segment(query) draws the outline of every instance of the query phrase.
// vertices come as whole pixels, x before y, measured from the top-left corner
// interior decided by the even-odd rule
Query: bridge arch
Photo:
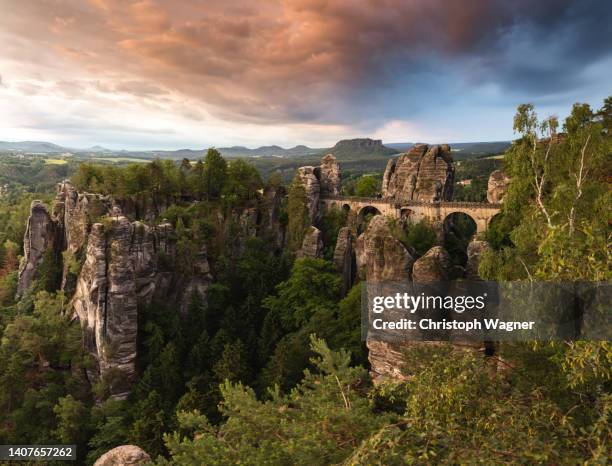
[[[360,218],[361,217],[364,218],[368,215],[380,215],[381,213],[379,209],[374,206],[368,205],[366,205],[360,209],[358,214]]]
[[[450,256],[453,263],[462,267],[466,266],[468,258],[467,253],[468,246],[477,233],[478,229],[476,219],[462,211],[455,211],[447,214],[443,220],[444,240],[444,246]]]
[[[359,211],[357,217],[358,218],[357,229],[358,234],[361,234],[366,229],[368,224],[372,217],[376,215],[380,215],[381,211],[377,208],[373,206],[369,205],[364,205]]]

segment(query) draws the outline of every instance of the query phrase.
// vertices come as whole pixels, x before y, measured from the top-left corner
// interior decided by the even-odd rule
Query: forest
[[[330,210],[320,222],[326,248],[321,260],[298,256],[307,227],[304,188],[295,182],[288,185],[277,171],[264,178],[252,164],[242,159],[227,161],[212,148],[202,160],[163,160],[122,166],[89,162],[68,168],[39,168],[25,179],[12,177],[16,189],[0,199],[0,444],[77,444],[78,464],[93,464],[102,454],[119,445],[134,444],[145,450],[157,465],[245,465],[556,464],[606,464],[612,454],[612,346],[609,341],[502,343],[492,358],[446,345],[415,344],[403,350],[405,379],[374,384],[369,373],[368,349],[361,338],[361,283],[342,294],[342,279],[332,262],[336,236],[347,221],[345,213]],[[16,300],[18,269],[31,201],[39,198],[50,206],[54,193],[41,170],[61,170],[51,176],[69,176],[78,191],[103,194],[125,200],[146,196],[167,201],[169,206],[153,223],[170,222],[175,230],[179,266],[187,275],[196,252],[205,245],[213,279],[205,298],[194,293],[184,314],[169,302],[154,302],[138,311],[137,380],[126,400],[109,397],[110,378],[92,384],[87,375],[92,356],[83,350],[81,328],[69,312],[70,290],[60,291],[62,261],[77,275],[82,265],[82,256],[44,259],[35,283]],[[538,117],[532,104],[519,105],[514,119],[515,141],[502,158],[462,159],[456,179],[473,178],[472,186],[457,191],[457,200],[482,201],[486,196],[486,173],[501,167],[511,179],[501,213],[483,237],[491,246],[482,259],[478,273],[486,280],[610,281],[610,206],[612,97],[608,97],[600,110],[576,103],[565,121]],[[287,230],[286,247],[279,249],[269,237],[240,237],[234,214],[248,208],[260,212],[266,206],[262,192],[272,188],[287,191],[279,221]],[[434,243],[432,227],[421,222],[395,234],[419,256]],[[346,194],[375,196],[380,189],[377,169],[347,176],[344,186]],[[220,229],[218,218],[228,220]]]

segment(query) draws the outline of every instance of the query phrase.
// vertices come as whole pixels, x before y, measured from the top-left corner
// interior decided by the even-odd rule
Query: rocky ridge
[[[408,151],[397,158],[389,159],[382,181],[382,194],[384,198],[391,198],[399,202],[406,201],[448,201],[452,200],[454,178],[454,165],[449,145],[435,145],[417,144]]]
[[[94,364],[87,372],[91,382],[103,381],[110,395],[119,399],[127,397],[136,373],[138,307],[150,304],[154,299],[177,303],[177,312],[184,311],[194,293],[198,293],[204,301],[212,278],[206,249],[202,247],[189,261],[189,266],[176,264],[177,257],[176,236],[173,225],[165,220],[156,225],[153,221],[173,202],[166,199],[147,199],[142,202],[138,199],[116,200],[108,196],[78,192],[69,181],[59,183],[52,213],[39,201],[33,202],[24,240],[24,259],[19,273],[18,293],[22,294],[34,284],[46,260],[52,257],[61,269],[61,289],[71,298],[69,308],[82,327],[85,349],[93,356]],[[272,238],[281,248],[284,242],[284,232],[279,222],[279,210],[284,191],[280,188],[265,193],[263,204],[266,211],[261,217],[256,209],[247,209],[232,214],[231,221],[239,225],[239,233],[233,235],[233,247],[240,248],[246,237],[261,235]],[[219,218],[222,228],[224,220]]]

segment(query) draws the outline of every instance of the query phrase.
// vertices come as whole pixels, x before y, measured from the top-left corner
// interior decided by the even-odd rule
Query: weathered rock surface
[[[298,257],[321,258],[323,255],[323,249],[322,232],[318,228],[311,226],[306,233],[303,240],[301,249],[298,252]]]
[[[488,180],[487,195],[487,201],[491,203],[499,203],[503,202],[503,198],[506,194],[507,188],[510,182],[510,178],[501,170],[496,170],[491,173]]]
[[[431,283],[448,281],[452,278],[452,272],[453,266],[449,255],[443,247],[439,246],[434,246],[425,254],[414,262],[412,273],[413,282],[424,283]]]
[[[94,464],[94,466],[139,466],[143,465],[147,462],[151,461],[151,457],[143,450],[139,447],[134,445],[122,445],[107,452],[99,458]]]
[[[35,278],[46,253],[53,253],[59,267],[64,262],[62,288],[71,298],[70,305],[82,328],[85,349],[93,356],[94,364],[87,373],[93,383],[102,377],[114,398],[125,398],[129,393],[135,372],[138,307],[158,301],[176,304],[176,312],[184,311],[196,292],[204,301],[212,279],[206,248],[202,245],[199,251],[177,264],[177,239],[172,225],[165,218],[158,226],[153,222],[173,201],[160,195],[155,199],[145,196],[116,200],[109,196],[89,193],[79,193],[69,181],[59,183],[52,213],[40,202],[33,203],[25,240],[25,258],[20,272],[19,291],[27,289]],[[261,208],[247,208],[220,215],[218,226],[228,240],[225,246],[233,252],[240,251],[248,237],[275,237],[279,248],[284,245],[284,230],[279,219],[284,193],[283,187],[265,191]],[[313,208],[318,208],[319,181],[313,168],[305,176],[313,198]],[[317,257],[322,255],[321,231],[316,230],[311,238],[312,242],[306,245],[307,254]]]
[[[396,282],[407,281],[411,280],[411,271],[414,260],[413,256],[399,240],[392,233],[386,216],[376,215],[371,220],[365,232],[357,238],[356,244],[357,256],[357,264],[360,275],[370,282],[394,281]]]
[[[184,313],[187,309],[196,293],[202,300],[206,297],[213,278],[210,269],[207,252],[205,248],[202,248],[193,260],[193,272],[185,287],[180,300],[181,304],[181,311]]]
[[[439,145],[429,146],[425,144],[417,144],[398,158],[389,160],[382,180],[382,193],[384,198],[392,198],[399,202],[406,201],[448,201],[452,199],[454,176],[454,165],[449,145]]]
[[[161,284],[169,285],[169,279],[164,280],[164,273],[158,273],[159,256],[157,251],[161,249],[160,236],[166,234],[167,225],[163,227],[164,233],[160,234],[154,229],[138,221],[130,222],[124,215],[116,215],[104,225],[100,223],[93,224],[88,240],[85,259],[71,304],[83,328],[85,348],[93,355],[98,364],[99,375],[103,377],[112,372],[114,383],[110,385],[111,394],[117,398],[126,398],[135,373],[138,304],[149,304],[156,293],[163,295],[167,292]],[[91,371],[89,375],[95,379],[98,375],[97,371]],[[118,372],[122,377],[115,377]]]
[[[356,268],[354,251],[352,243],[353,241],[353,235],[350,227],[342,227],[339,231],[334,252],[333,261],[337,270],[342,274],[343,283],[342,290],[344,296],[350,289],[354,283]]]
[[[391,379],[400,381],[408,379],[402,372],[404,361],[403,353],[405,346],[399,344],[373,340],[369,339],[366,343],[368,350],[368,357],[371,367],[370,373],[375,383],[379,382],[386,379]]]
[[[262,217],[261,230],[264,236],[273,240],[276,248],[280,249],[285,245],[286,237],[286,231],[285,226],[281,224],[280,218],[282,202],[286,194],[285,188],[281,186],[267,186],[264,188],[263,199],[265,213]]]
[[[321,169],[311,166],[307,166],[298,168],[297,175],[305,191],[306,197],[306,204],[308,211],[309,219],[311,224],[315,223],[318,217],[320,193],[320,183],[318,178],[319,170]]]
[[[340,168],[335,156],[331,154],[328,154],[322,158],[320,169],[320,192],[321,196],[328,196],[330,195],[335,196],[340,195],[341,189],[341,175]]]
[[[487,241],[477,240],[472,240],[468,245],[467,250],[467,254],[468,258],[465,270],[465,278],[469,280],[480,280],[481,278],[479,274],[478,269],[480,262],[481,255],[486,251],[490,249],[490,245]]]
[[[31,203],[31,212],[29,217],[24,238],[24,257],[19,272],[17,294],[20,295],[31,286],[33,282],[38,276],[37,272],[39,267],[42,263],[45,256],[56,255],[57,239],[57,226],[50,216],[46,207],[41,201],[36,200]]]

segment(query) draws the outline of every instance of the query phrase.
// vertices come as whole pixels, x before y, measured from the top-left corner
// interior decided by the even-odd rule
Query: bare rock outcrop
[[[453,267],[448,253],[442,246],[434,246],[425,254],[414,262],[412,273],[413,281],[420,283],[427,283],[446,282],[453,278],[452,271]]]
[[[301,248],[298,252],[298,257],[321,258],[323,255],[323,249],[322,232],[318,228],[311,226],[306,233],[303,240]]]
[[[151,458],[144,450],[137,446],[133,445],[122,445],[111,450],[102,455],[94,464],[94,466],[140,466],[151,461]]]
[[[467,251],[467,262],[465,270],[465,278],[468,280],[480,280],[481,278],[478,270],[480,262],[481,255],[486,251],[490,249],[490,245],[487,241],[477,240],[473,240],[468,244]]]
[[[366,342],[368,350],[368,359],[371,366],[370,373],[375,383],[388,379],[400,381],[406,380],[407,378],[402,371],[404,364],[404,358],[403,353],[405,346],[395,343],[390,343],[385,341],[371,340],[371,339]]]
[[[45,205],[40,200],[34,200],[31,205],[31,212],[27,224],[24,240],[24,257],[19,270],[19,275],[17,289],[17,294],[20,295],[33,284],[34,280],[38,279],[38,270],[45,258],[52,259],[57,255],[57,225],[52,219]]]
[[[203,299],[207,296],[209,288],[213,278],[211,272],[207,253],[205,248],[202,248],[194,258],[192,268],[192,273],[190,278],[185,286],[180,300],[181,304],[181,312],[186,312],[188,307],[191,303],[194,295],[196,295]]]
[[[342,290],[343,296],[347,293],[353,285],[355,276],[355,257],[353,247],[353,234],[350,227],[344,227],[339,230],[334,253],[333,261],[336,268],[342,275],[343,283]]]
[[[411,271],[414,260],[413,256],[399,240],[392,234],[388,218],[382,215],[376,215],[371,220],[365,232],[357,238],[356,244],[358,269],[360,273],[367,281],[374,282],[392,281],[399,282],[411,280]]]
[[[93,383],[103,379],[111,397],[124,398],[128,395],[134,378],[137,343],[138,308],[156,301],[176,303],[176,312],[184,311],[196,293],[205,301],[212,278],[206,249],[202,244],[199,250],[178,264],[177,240],[173,225],[164,219],[156,226],[154,221],[168,206],[162,195],[157,199],[132,198],[118,200],[108,196],[77,191],[68,180],[58,184],[57,194],[51,214],[41,202],[33,202],[25,239],[24,258],[20,271],[19,292],[28,288],[36,278],[46,256],[52,254],[56,261],[54,265],[59,271],[63,261],[63,279],[60,288],[71,298],[69,308],[82,327],[84,348],[93,356],[94,363],[86,372]],[[234,232],[228,232],[233,250],[251,236],[276,237],[279,249],[284,245],[284,230],[279,217],[285,192],[281,187],[266,191],[261,209],[251,208],[233,211],[229,217],[221,214],[220,227],[234,226]],[[313,207],[318,208],[319,182],[314,169],[305,175],[315,199]],[[321,257],[322,251],[320,231],[308,249],[313,257]]]
[[[494,170],[490,175],[488,180],[487,193],[487,201],[490,203],[499,203],[503,202],[503,198],[506,194],[507,188],[510,182],[510,178],[501,170]]]
[[[111,371],[120,373],[122,377],[112,377],[119,382],[111,387],[111,394],[118,398],[125,398],[129,391],[129,385],[135,373],[137,323],[137,307],[136,264],[130,260],[131,240],[133,225],[123,216],[107,227],[99,223],[94,224],[88,240],[86,259],[79,277],[72,305],[84,331],[85,348],[93,355],[98,364],[98,371],[90,371],[89,376],[95,379],[99,375],[103,377]]]
[[[265,186],[263,194],[263,202],[265,213],[262,217],[261,226],[261,230],[264,236],[272,239],[276,248],[280,249],[285,245],[286,237],[286,231],[285,226],[281,223],[280,218],[283,199],[286,195],[286,191],[284,187],[280,186]]]
[[[341,189],[341,175],[340,168],[335,156],[332,154],[328,154],[322,158],[320,169],[320,192],[321,196],[335,196],[340,195]]]
[[[439,145],[429,146],[425,144],[417,144],[396,159],[389,160],[382,180],[382,193],[384,198],[391,198],[399,202],[406,201],[448,201],[452,199],[454,176],[454,165],[449,145]]]
[[[306,206],[308,210],[309,219],[311,224],[315,223],[318,217],[319,210],[320,188],[320,184],[318,176],[319,169],[312,166],[307,166],[303,167],[300,167],[297,172],[297,176],[305,191],[306,199]]]

